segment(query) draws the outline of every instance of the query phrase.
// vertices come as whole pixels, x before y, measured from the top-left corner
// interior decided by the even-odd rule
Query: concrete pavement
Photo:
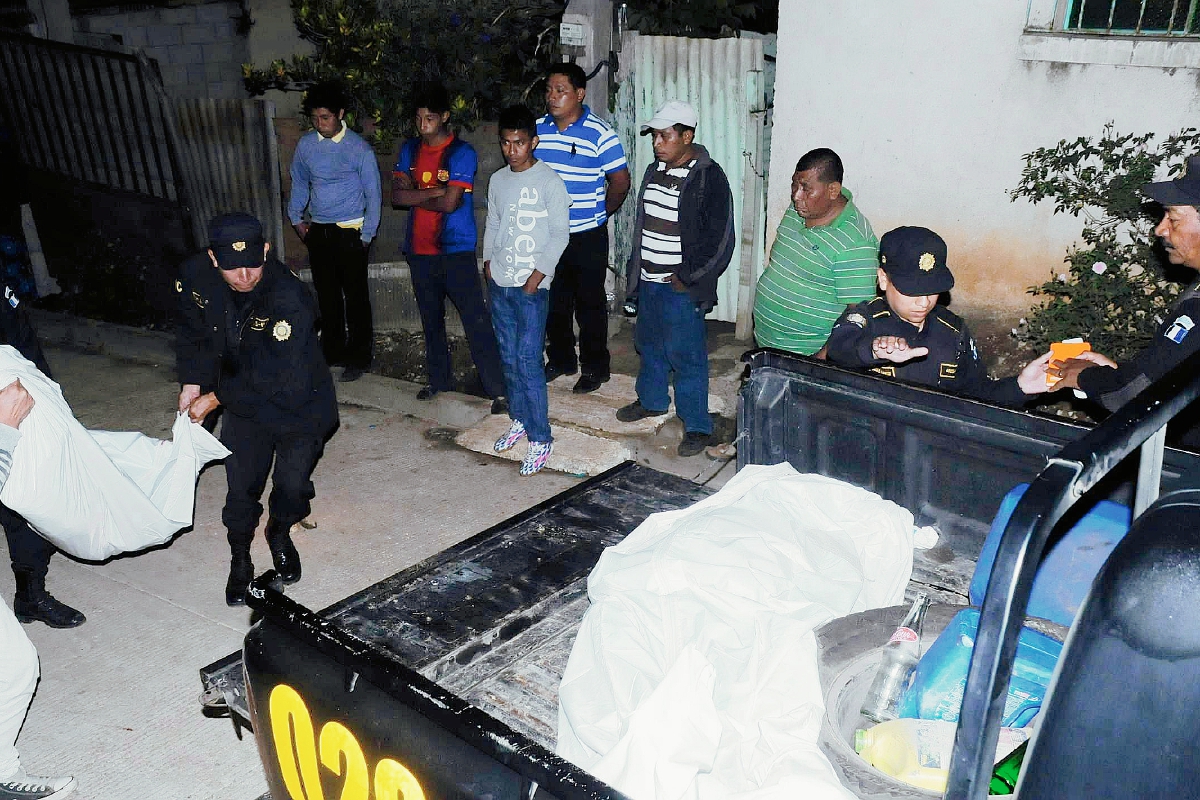
[[[48,586],[55,595],[86,613],[90,621],[76,630],[52,630],[39,623],[25,626],[41,655],[43,677],[18,744],[27,770],[37,774],[75,774],[81,800],[192,798],[199,800],[251,800],[266,790],[252,735],[238,741],[228,720],[204,718],[199,707],[199,668],[239,648],[249,624],[249,611],[225,607],[222,595],[229,557],[219,516],[224,494],[224,471],[217,465],[200,475],[194,527],[163,547],[99,564],[82,563],[58,554],[51,563]],[[487,402],[460,395],[443,395],[428,404],[415,401],[416,385],[370,375],[353,384],[338,384],[343,423],[314,474],[317,493],[313,516],[319,528],[297,535],[305,576],[287,594],[316,610],[422,559],[572,485],[580,479],[551,470],[523,480],[512,463],[466,450],[453,443],[455,433],[487,417]],[[38,322],[49,360],[78,418],[89,429],[140,430],[157,438],[169,435],[176,393],[168,336],[39,314]],[[673,454],[678,422],[628,439],[636,459],[689,478],[708,479],[722,466],[703,457],[679,459]],[[254,557],[260,571],[270,564],[262,536],[255,540]],[[0,593],[12,601],[12,571],[0,568]],[[731,466],[716,474],[715,485],[731,477]]]

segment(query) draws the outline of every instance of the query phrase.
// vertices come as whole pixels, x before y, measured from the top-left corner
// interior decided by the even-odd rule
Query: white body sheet
[[[73,557],[99,561],[120,553],[137,551],[166,542],[178,531],[192,524],[196,479],[202,465],[229,455],[229,451],[210,433],[181,414],[177,417],[169,443],[134,432],[87,431],[74,417],[58,386],[10,346],[0,346],[0,388],[19,378],[35,400],[35,406],[20,428],[22,435],[14,454],[11,475],[0,496],[0,501],[26,518],[40,534]]]
[[[824,711],[813,630],[834,617],[900,603],[912,570],[913,518],[909,511],[860,488],[822,476],[800,474],[786,464],[768,467],[748,466],[716,494],[687,509],[653,515],[620,544],[606,550],[588,579],[590,607],[584,618],[560,688],[558,753],[637,800],[760,798],[850,798],[817,744]]]

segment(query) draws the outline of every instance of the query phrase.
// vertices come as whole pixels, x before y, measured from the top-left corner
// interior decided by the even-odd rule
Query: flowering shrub
[[[1110,123],[1096,140],[1083,137],[1027,153],[1021,182],[1011,193],[1012,199],[1053,200],[1056,212],[1084,218],[1083,243],[1070,248],[1065,259],[1067,269],[1039,286],[1030,287],[1029,293],[1042,299],[1013,333],[1022,344],[1044,352],[1051,342],[1083,336],[1094,349],[1121,362],[1144,347],[1179,292],[1178,271],[1167,263],[1153,232],[1163,210],[1145,202],[1139,191],[1164,164],[1170,177],[1179,173],[1186,158],[1200,150],[1200,132],[1190,127],[1154,143],[1155,134],[1116,134]]]

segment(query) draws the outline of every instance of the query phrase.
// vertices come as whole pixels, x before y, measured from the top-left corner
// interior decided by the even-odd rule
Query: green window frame
[[[1196,17],[1197,6],[1200,0],[1070,0],[1064,20],[1064,29],[1070,32],[1144,36],[1164,36],[1179,37],[1200,35]]]

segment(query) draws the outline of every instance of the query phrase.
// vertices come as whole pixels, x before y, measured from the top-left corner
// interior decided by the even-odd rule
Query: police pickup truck
[[[304,608],[272,588],[270,572],[255,580],[248,601],[259,616],[241,651],[201,670],[207,698],[253,728],[272,796],[276,800],[462,798],[501,800],[621,798],[622,794],[554,754],[558,685],[587,602],[586,577],[604,548],[621,540],[651,513],[687,506],[709,493],[699,485],[627,462],[319,612]],[[1002,499],[1016,483],[1031,482],[1004,534],[982,611],[948,797],[985,797],[998,712],[1034,570],[1055,525],[1077,507],[1113,497],[1141,511],[1162,493],[1200,485],[1200,456],[1162,446],[1164,424],[1198,394],[1181,366],[1095,430],[1039,413],[1000,408],[771,351],[754,351],[740,399],[738,465],[790,462],[798,471],[820,473],[864,487],[913,511],[919,525],[933,525],[941,535],[935,548],[916,552],[910,590],[926,591],[943,604],[964,605],[974,564]],[[919,795],[857,765],[823,742],[845,784],[861,797]],[[861,647],[881,645],[899,615],[883,616]],[[845,644],[817,634],[835,661],[851,657]],[[836,723],[826,719],[826,737],[840,737]],[[1039,736],[1028,757],[1033,763],[1042,749]],[[1080,796],[1061,786],[1057,796]],[[823,680],[835,671],[822,664]]]

